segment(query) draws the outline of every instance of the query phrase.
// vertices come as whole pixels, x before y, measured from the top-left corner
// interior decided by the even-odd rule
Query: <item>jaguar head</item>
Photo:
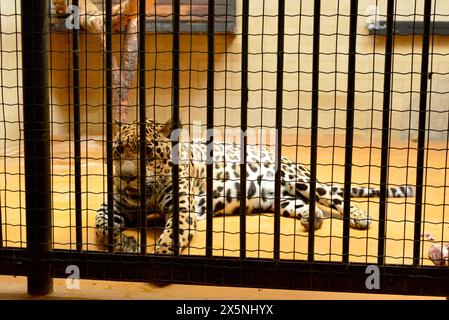
[[[172,165],[171,156],[171,146],[170,135],[172,131],[172,124],[171,120],[164,124],[157,123],[152,120],[147,120],[145,127],[146,127],[144,152],[145,174],[145,183],[144,188],[141,188],[141,147],[140,126],[139,122],[122,125],[115,137],[113,145],[113,154],[114,186],[121,195],[138,202],[140,198],[140,192],[143,190],[148,197],[159,193],[164,180],[171,177],[171,169]]]

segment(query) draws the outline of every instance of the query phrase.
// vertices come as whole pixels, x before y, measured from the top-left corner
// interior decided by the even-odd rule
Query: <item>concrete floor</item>
[[[217,287],[213,286],[174,285],[160,286],[149,283],[134,283],[103,281],[80,280],[80,289],[66,289],[66,279],[54,279],[54,292],[46,296],[35,297],[27,295],[26,278],[20,277],[0,276],[0,300],[7,299],[88,299],[111,300],[200,300],[444,300],[444,297],[407,296],[401,295],[366,294],[308,291],[282,290],[250,288]]]

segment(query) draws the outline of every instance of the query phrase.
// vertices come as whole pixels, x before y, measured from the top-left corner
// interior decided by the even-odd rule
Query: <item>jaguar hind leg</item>
[[[344,198],[331,187],[320,183],[317,186],[317,195],[320,203],[330,208],[337,210],[342,217],[344,214]],[[355,205],[351,201],[350,208],[350,227],[357,229],[366,229],[370,226],[371,221],[367,213]]]
[[[284,217],[294,217],[300,220],[303,227],[307,230],[309,229],[310,217],[310,208],[308,203],[303,199],[297,197],[291,196],[285,196],[281,198],[281,212]],[[322,211],[316,205],[315,209],[314,224],[314,230],[321,228],[323,222],[324,216]]]
[[[294,164],[286,158],[283,158],[281,168],[286,188],[290,194],[294,193],[296,197],[301,197],[306,199],[310,199],[310,172],[303,166],[299,164]],[[344,213],[344,200],[337,190],[333,190],[332,186],[321,183],[317,181],[315,193],[317,202],[325,206],[337,210],[343,217]],[[357,229],[367,229],[371,222],[367,213],[351,203],[350,210],[350,227]]]

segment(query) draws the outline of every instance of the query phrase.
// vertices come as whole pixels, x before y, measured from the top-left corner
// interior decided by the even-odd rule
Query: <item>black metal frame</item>
[[[424,164],[425,149],[426,127],[427,99],[427,94],[429,66],[430,34],[431,11],[432,1],[430,0],[425,0],[424,5],[424,29],[422,43],[421,81],[420,88],[419,111],[418,151],[417,156],[416,187],[415,212],[413,263],[415,266],[419,264],[420,260],[420,247],[423,201]]]
[[[27,229],[27,248],[26,253],[29,258],[28,279],[28,292],[32,294],[49,293],[52,289],[53,282],[50,276],[50,267],[49,258],[52,235],[51,222],[51,202],[50,137],[48,77],[48,42],[47,37],[49,29],[48,20],[48,2],[44,0],[29,2],[22,1],[22,28],[23,86],[23,103],[25,162],[26,213]]]
[[[113,156],[113,110],[112,87],[112,4],[111,0],[105,0],[105,25],[106,33],[105,37],[106,43],[105,57],[106,81],[106,132],[107,158],[112,160]],[[108,249],[111,254],[113,251],[113,210],[112,212],[113,204],[113,170],[112,165],[107,165],[107,193],[108,215]]]
[[[145,56],[146,40],[145,38],[146,0],[139,0],[139,26],[138,28],[139,38],[139,99],[140,141],[146,141],[146,65]],[[140,209],[140,214],[139,222],[140,230],[140,252],[144,255],[147,251],[147,242],[146,215],[145,210]],[[140,160],[139,167],[141,168],[145,167],[146,161],[146,145],[142,143],[139,145],[140,151]],[[146,198],[146,191],[144,187],[141,189],[140,208],[145,208]],[[146,170],[140,170],[140,185],[145,185],[146,177]]]
[[[349,49],[345,168],[345,205],[342,262],[321,262],[314,260],[314,229],[309,229],[308,261],[292,261],[280,259],[280,214],[275,214],[274,247],[273,259],[246,258],[245,198],[241,199],[243,205],[240,211],[240,258],[213,257],[212,252],[212,218],[207,219],[206,256],[181,256],[177,247],[173,256],[146,255],[144,216],[142,212],[140,228],[142,241],[141,254],[137,255],[96,252],[82,252],[79,110],[79,63],[76,51],[78,47],[78,32],[74,29],[73,38],[74,121],[75,135],[76,250],[51,250],[51,206],[48,99],[48,71],[47,64],[48,0],[36,0],[22,6],[23,74],[27,217],[27,250],[0,247],[0,274],[28,276],[29,294],[46,294],[52,290],[52,277],[66,277],[66,266],[72,264],[79,265],[82,278],[133,281],[157,280],[170,282],[274,288],[427,295],[449,296],[449,270],[445,268],[420,266],[420,236],[426,112],[431,0],[425,1],[419,121],[417,187],[413,266],[384,264],[385,239],[381,236],[378,243],[378,264],[382,281],[380,290],[371,291],[365,285],[367,264],[349,262],[349,214],[353,133],[354,129],[354,103],[357,15],[357,0],[351,1]],[[382,132],[382,168],[379,234],[383,236],[385,229],[385,207],[389,130],[392,43],[394,0],[388,0],[387,35]],[[321,1],[315,0],[314,15],[312,119],[311,180],[315,181],[316,176],[318,113],[320,14]],[[279,0],[277,70],[276,122],[278,147],[276,151],[276,160],[279,165],[281,153],[285,0]],[[112,83],[111,0],[106,0],[106,38],[105,67],[106,71],[107,155],[112,159]],[[214,110],[214,0],[209,0],[208,22],[207,129],[213,128]],[[243,0],[241,130],[246,133],[248,101],[248,32],[249,0]],[[173,127],[179,128],[179,0],[173,2]],[[145,1],[141,0],[139,20],[139,110],[141,129],[145,123]],[[173,165],[174,243],[178,243],[178,213],[177,209],[179,168]],[[207,165],[207,209],[212,212],[212,165]],[[112,165],[108,162],[108,203],[112,205]],[[277,171],[275,179],[276,208],[280,208],[280,175]],[[246,136],[242,137],[242,170],[246,165]],[[314,192],[316,185],[311,183],[311,213],[315,205]],[[245,193],[245,178],[241,175],[241,194]],[[143,146],[140,151],[142,161],[146,155]],[[112,212],[109,212],[110,229],[112,230]],[[145,171],[141,170],[141,181],[145,181]],[[141,131],[141,138],[145,140],[145,129]],[[208,146],[212,146],[213,137],[209,137]],[[311,226],[315,216],[310,214]],[[112,231],[108,241],[112,245]]]

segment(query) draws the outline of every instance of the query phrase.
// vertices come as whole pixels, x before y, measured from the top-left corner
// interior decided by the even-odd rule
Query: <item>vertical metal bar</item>
[[[173,95],[172,121],[174,130],[178,129],[180,125],[179,112],[179,90],[180,86],[179,71],[179,37],[180,15],[180,0],[174,0],[172,5],[173,15],[173,41],[172,45],[173,47],[172,62],[173,68],[172,72],[173,92],[172,97]],[[173,197],[173,247],[175,256],[179,256],[179,181],[179,167],[177,163],[174,163],[173,168],[172,175],[173,191],[172,189]],[[172,140],[172,144],[173,150],[177,150],[178,140]]]
[[[315,0],[314,5],[313,46],[313,56],[312,91],[312,96],[311,137],[310,164],[310,195],[309,218],[308,249],[308,261],[313,262],[314,258],[315,213],[316,203],[316,190],[317,168],[318,121],[319,99],[319,70],[320,48],[320,22],[321,0]]]
[[[241,143],[240,170],[240,228],[240,258],[243,259],[246,257],[246,174],[247,160],[246,156],[247,152],[247,118],[248,96],[248,43],[249,21],[249,0],[243,0],[242,17],[242,45],[241,68]]]
[[[430,38],[431,8],[431,0],[425,0],[424,7],[424,26],[422,44],[421,78],[420,89],[419,114],[418,148],[417,155],[416,187],[415,210],[414,238],[413,257],[413,265],[419,265],[420,255],[421,228],[422,220],[423,183],[425,144],[426,114],[427,110],[427,87],[428,75],[429,53]]]
[[[77,28],[73,28],[72,33],[72,42],[73,52],[72,56],[73,70],[73,103],[74,125],[74,159],[75,181],[75,205],[76,239],[76,251],[82,251],[82,210],[81,187],[81,146],[80,123],[80,98],[79,89],[80,85],[79,76],[79,31]],[[72,0],[72,6],[78,6],[78,0]]]
[[[48,2],[44,0],[37,0],[33,1],[21,1],[22,59],[24,137],[25,159],[26,217],[27,248],[30,259],[30,266],[27,281],[29,294],[47,294],[52,291],[53,283],[50,273],[49,251],[51,246],[52,233],[51,224],[51,187],[49,109],[48,72],[48,41],[49,23]]]
[[[283,83],[284,61],[284,38],[285,16],[285,0],[279,0],[278,5],[278,26],[277,49],[277,64],[276,97],[276,131],[277,135],[276,144],[275,161],[276,165],[275,180],[274,223],[274,254],[273,258],[277,261],[280,257],[280,226],[281,204],[281,194],[280,190],[281,170],[282,144],[282,118],[283,96]]]
[[[140,254],[146,254],[147,250],[146,214],[146,174],[146,115],[146,71],[145,73],[146,65],[145,57],[146,45],[146,32],[145,28],[146,24],[146,0],[139,0],[139,24],[138,28],[139,42],[139,98],[140,142],[139,146],[140,150],[140,220]]]
[[[105,54],[106,66],[106,123],[107,163],[107,192],[108,214],[108,248],[109,252],[113,252],[113,227],[114,223],[113,216],[113,194],[114,190],[113,185],[113,117],[112,108],[113,110],[112,88],[112,0],[105,0],[105,17],[106,33],[105,37],[106,41],[106,50]]]
[[[206,231],[206,256],[211,258],[213,250],[213,223],[212,219],[213,215],[213,148],[214,108],[214,32],[215,4],[215,0],[208,0],[208,32],[207,36],[208,48],[208,59],[207,82],[207,134],[208,138],[207,143],[207,153],[206,176],[206,196],[207,194],[206,203],[207,212]]]
[[[391,82],[392,72],[392,57],[393,35],[394,4],[395,0],[388,0],[387,9],[387,30],[385,50],[384,81],[383,107],[382,128],[381,166],[380,185],[379,214],[378,239],[378,264],[383,265],[385,261],[386,211],[386,206],[388,170],[389,149],[390,117]]]
[[[358,0],[351,0],[350,13],[350,24],[348,68],[347,99],[346,130],[345,163],[344,186],[344,207],[343,230],[343,245],[342,260],[345,264],[349,262],[349,248],[350,226],[350,206],[352,171],[353,140],[354,124],[354,108],[355,86],[356,50],[358,6]]]

